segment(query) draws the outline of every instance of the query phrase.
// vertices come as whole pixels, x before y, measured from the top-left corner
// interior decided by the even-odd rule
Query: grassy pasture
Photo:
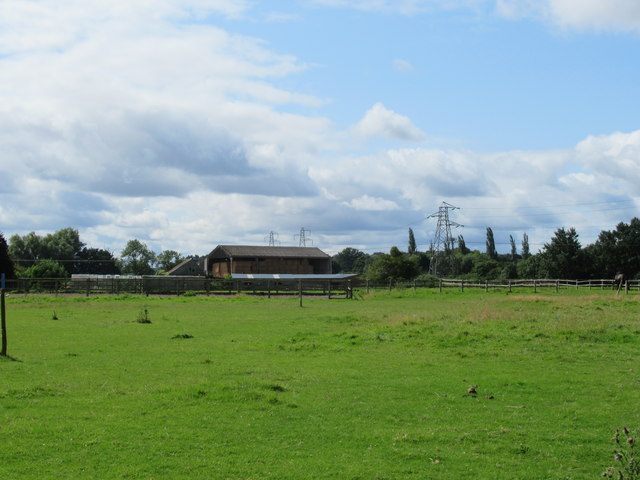
[[[15,360],[0,360],[0,472],[7,479],[317,479],[594,479],[611,463],[612,431],[618,425],[640,426],[640,297],[603,291],[525,293],[408,291],[381,292],[355,300],[305,299],[301,309],[297,298],[213,297],[90,297],[8,296],[9,353]],[[136,322],[146,308],[150,324]],[[477,396],[466,394],[471,385],[477,385]]]

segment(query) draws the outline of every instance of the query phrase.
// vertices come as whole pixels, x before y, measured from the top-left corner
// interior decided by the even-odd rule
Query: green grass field
[[[356,300],[305,299],[301,309],[297,298],[215,297],[79,297],[11,296],[7,297],[8,353],[13,359],[0,359],[0,471],[6,479],[380,479],[595,479],[612,461],[612,432],[618,426],[640,427],[640,298],[637,294],[616,296],[612,291],[516,292],[447,292],[406,290],[365,295]],[[145,308],[152,324],[137,323]],[[469,387],[477,385],[477,395],[466,394]]]

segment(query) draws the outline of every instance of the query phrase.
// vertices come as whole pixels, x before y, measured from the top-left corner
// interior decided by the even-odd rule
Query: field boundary
[[[567,279],[522,279],[491,281],[475,281],[445,278],[425,280],[377,283],[357,278],[346,280],[269,280],[248,279],[244,280],[220,279],[213,279],[202,277],[159,276],[123,277],[108,277],[73,279],[14,279],[6,281],[6,291],[14,293],[39,293],[96,295],[101,294],[116,295],[125,294],[160,295],[231,295],[242,294],[270,296],[294,295],[317,296],[325,296],[329,298],[352,298],[354,289],[367,292],[372,291],[402,289],[435,289],[439,291],[456,290],[463,292],[468,289],[499,290],[513,291],[513,289],[539,291],[559,291],[564,289],[613,290],[622,293],[640,292],[640,280],[631,280],[620,286],[610,279],[573,280]]]

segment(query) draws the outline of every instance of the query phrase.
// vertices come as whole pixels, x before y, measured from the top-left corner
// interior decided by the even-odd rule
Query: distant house
[[[167,272],[167,275],[180,276],[204,276],[205,274],[204,265],[205,261],[205,257],[194,256],[196,257],[191,257],[185,260]]]
[[[218,245],[210,254],[205,257],[204,268],[207,275],[216,278],[223,278],[229,275],[238,274],[327,274],[332,274],[331,257],[317,248],[313,247],[254,246],[232,245]]]

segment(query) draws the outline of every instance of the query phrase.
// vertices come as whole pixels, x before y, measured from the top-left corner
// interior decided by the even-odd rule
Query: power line
[[[517,207],[520,209],[555,208],[560,207],[580,206],[597,205],[613,204],[626,203],[634,203],[636,202],[635,198],[630,200],[609,201],[597,202],[571,203],[561,204],[551,204],[531,206],[525,206]],[[465,210],[503,210],[505,207],[465,207]]]

